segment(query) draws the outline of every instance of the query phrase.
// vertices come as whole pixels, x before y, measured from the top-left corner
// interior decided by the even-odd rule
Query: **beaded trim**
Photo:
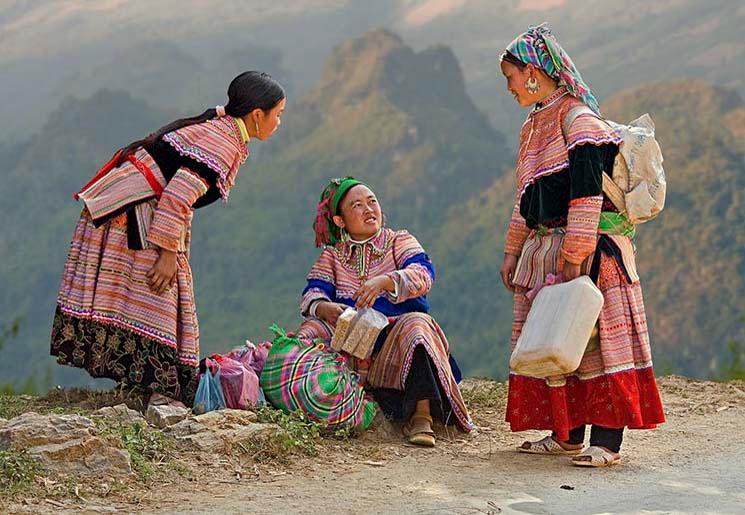
[[[534,108],[531,112],[531,114],[539,112],[549,107],[561,98],[569,93],[564,86],[558,88],[555,92],[541,102],[536,103]]]

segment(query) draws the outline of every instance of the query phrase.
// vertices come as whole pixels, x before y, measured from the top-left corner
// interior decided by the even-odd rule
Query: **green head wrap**
[[[334,245],[340,238],[340,230],[333,220],[333,216],[338,215],[339,204],[341,200],[348,191],[355,186],[365,184],[351,177],[346,177],[332,180],[322,193],[317,208],[317,214],[313,226],[316,237],[315,242],[317,247],[324,245]]]

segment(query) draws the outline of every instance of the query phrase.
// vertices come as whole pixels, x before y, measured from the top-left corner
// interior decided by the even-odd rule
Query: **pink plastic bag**
[[[255,409],[262,397],[260,390],[259,379],[272,343],[264,343],[256,347],[248,341],[245,346],[234,350],[225,355],[213,354],[212,358],[220,369],[220,380],[226,407],[234,409]]]
[[[548,273],[544,281],[537,284],[534,288],[524,294],[528,299],[531,303],[534,300],[538,293],[544,286],[548,286],[564,282],[562,273],[556,274]]]
[[[245,367],[250,367],[259,378],[261,374],[271,347],[271,342],[265,342],[261,343],[257,346],[247,341],[245,345],[230,352],[225,356],[241,362]]]

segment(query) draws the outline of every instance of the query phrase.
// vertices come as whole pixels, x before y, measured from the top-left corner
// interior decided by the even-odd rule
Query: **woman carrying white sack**
[[[591,340],[576,372],[542,379],[510,373],[506,418],[513,431],[545,429],[553,432],[541,440],[524,442],[517,450],[527,453],[572,456],[572,463],[579,466],[607,466],[619,461],[624,428],[648,429],[664,422],[664,413],[653,371],[648,332],[640,282],[636,271],[633,241],[634,227],[603,193],[602,182],[603,171],[610,173],[622,139],[599,118],[598,102],[546,24],[530,28],[511,43],[501,57],[501,68],[511,94],[522,107],[533,107],[521,129],[516,171],[517,192],[506,240],[504,260],[500,272],[505,286],[514,293],[513,350],[532,304],[525,293],[544,283],[549,274],[560,275],[565,282],[587,273],[601,291],[604,301],[597,325],[598,335]],[[569,110],[585,104],[592,112],[578,115],[564,133],[563,123]],[[586,425],[591,424],[590,446],[583,451]]]

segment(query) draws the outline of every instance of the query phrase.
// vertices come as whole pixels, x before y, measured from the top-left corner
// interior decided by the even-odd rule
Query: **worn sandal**
[[[560,455],[573,456],[578,454],[583,450],[579,449],[565,449],[549,435],[542,439],[534,442],[526,441],[522,445],[517,447],[517,450],[524,453],[548,455]]]
[[[584,467],[606,467],[620,462],[620,455],[609,451],[601,447],[595,446],[590,446],[579,454],[573,457],[571,461],[573,465]],[[589,457],[591,459],[581,459]]]
[[[431,417],[424,415],[414,415],[402,428],[403,434],[407,437],[407,441],[412,444],[429,447],[435,447],[435,434],[432,428],[433,421]]]

